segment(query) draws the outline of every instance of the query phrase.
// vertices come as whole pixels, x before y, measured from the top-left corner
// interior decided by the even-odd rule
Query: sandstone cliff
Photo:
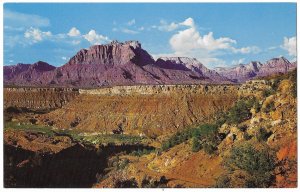
[[[78,90],[70,88],[15,88],[4,88],[4,108],[11,107],[25,108],[32,109],[54,109],[62,107],[63,105],[72,100],[79,94]]]

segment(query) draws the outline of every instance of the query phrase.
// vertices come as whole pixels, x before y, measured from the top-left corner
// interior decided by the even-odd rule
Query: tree
[[[275,172],[274,174],[275,167],[276,157],[274,152],[267,147],[263,147],[262,149],[257,149],[248,143],[242,145],[234,147],[231,151],[229,156],[225,160],[224,164],[226,168],[231,172],[230,176],[233,176],[233,173],[237,171],[243,172],[245,177],[243,186],[229,186],[232,187],[270,187],[275,181]],[[226,179],[226,183],[228,184],[228,180]],[[235,178],[230,178],[233,179]]]

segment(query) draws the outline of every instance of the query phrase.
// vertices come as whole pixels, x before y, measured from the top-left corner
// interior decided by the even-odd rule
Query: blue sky
[[[184,56],[197,58],[201,62],[210,68],[221,66],[230,66],[242,63],[247,63],[253,60],[265,61],[275,57],[283,56],[291,60],[296,60],[296,3],[244,3],[234,4],[230,3],[224,4],[217,3],[207,4],[202,3],[170,4],[166,3],[162,4],[138,4],[128,3],[122,4],[114,3],[110,4],[92,3],[85,4],[73,3],[66,4],[60,3],[47,4],[21,3],[5,3],[4,8],[4,64],[9,65],[20,63],[33,63],[39,60],[45,61],[56,66],[61,66],[80,49],[89,47],[94,44],[105,44],[113,40],[123,41],[130,40],[137,40],[141,42],[143,47],[155,58],[162,56]]]

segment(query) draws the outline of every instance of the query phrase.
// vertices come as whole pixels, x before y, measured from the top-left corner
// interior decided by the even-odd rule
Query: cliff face
[[[80,50],[74,57],[73,56],[67,64],[73,65],[76,64],[86,64],[105,65],[109,66],[118,65],[122,65],[130,63],[135,63],[139,65],[144,65],[153,63],[154,61],[150,55],[145,51],[141,48],[141,44],[136,41],[129,41],[124,43],[114,42],[104,45],[96,45],[92,46],[89,50],[84,49]]]
[[[163,85],[155,86],[122,86],[110,88],[85,90],[79,90],[80,94],[78,97],[61,108],[44,115],[40,116],[40,121],[43,122],[48,118],[53,122],[55,127],[64,128],[72,128],[87,132],[113,133],[111,131],[121,126],[125,134],[132,134],[136,135],[145,134],[149,136],[154,135],[159,135],[170,134],[194,124],[202,122],[208,122],[212,119],[214,114],[226,110],[233,105],[239,96],[255,94],[259,92],[259,90],[252,92],[247,87],[243,87],[230,85],[210,86],[202,85],[175,85],[171,86]]]
[[[72,100],[79,94],[78,90],[74,89],[60,88],[4,88],[4,108],[11,107],[22,107],[30,109],[54,109],[62,107],[63,105]]]

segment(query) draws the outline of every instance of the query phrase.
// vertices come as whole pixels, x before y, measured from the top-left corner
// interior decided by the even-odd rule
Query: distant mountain
[[[261,62],[253,61],[248,64],[241,64],[237,66],[230,68],[223,68],[219,67],[214,69],[219,73],[219,74],[235,82],[244,82],[247,80],[252,79],[256,77],[260,77],[267,76],[274,74],[285,73],[294,69],[297,67],[297,62],[293,62],[293,63],[289,62],[286,58],[282,57],[279,58],[274,58],[270,60],[263,64]]]
[[[142,48],[140,43],[136,41],[128,41],[124,43],[114,42],[104,45],[97,45],[93,46],[88,49],[82,49],[64,65],[60,67],[55,67],[43,62],[39,62],[31,65],[27,64],[20,64],[13,66],[4,66],[4,81],[5,85],[50,86],[93,87],[120,85],[151,84],[186,84],[209,83],[219,83],[228,82],[226,78],[222,77],[215,72],[208,69],[195,59],[181,58],[161,58],[156,61]],[[178,61],[182,67],[177,67]],[[169,65],[170,63],[170,67],[165,67]]]
[[[160,58],[155,61],[150,54],[142,48],[138,41],[129,41],[122,43],[115,41],[105,45],[96,45],[92,46],[88,49],[83,49],[78,52],[67,63],[60,67],[55,67],[47,63],[40,61],[33,64],[19,64],[12,66],[4,66],[4,85],[29,86],[42,86],[75,87],[91,88],[95,87],[121,85],[154,84],[188,84],[211,83],[219,84],[220,83],[230,83],[233,81],[243,81],[256,76],[267,75],[271,73],[284,72],[296,67],[296,64],[292,64],[284,58],[274,59],[264,64],[257,62],[252,62],[247,65],[240,65],[231,69],[223,68],[219,68],[215,70],[210,70],[197,60],[193,58],[183,57],[164,57]]]
[[[215,71],[207,68],[195,58],[181,57],[161,57],[156,61],[156,65],[162,68],[171,69],[177,69],[195,72],[196,73],[204,78],[207,78],[215,82],[218,82],[229,81],[227,78],[222,76]]]

